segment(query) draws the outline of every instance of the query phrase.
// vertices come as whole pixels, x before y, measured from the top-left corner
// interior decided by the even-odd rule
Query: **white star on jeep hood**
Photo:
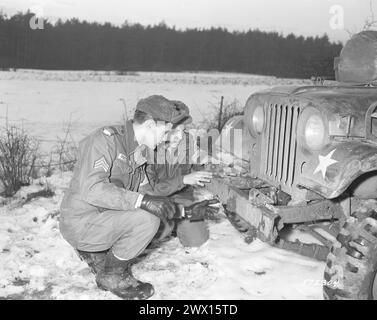
[[[319,155],[319,163],[317,167],[314,172],[314,174],[315,174],[321,171],[322,173],[323,178],[324,180],[326,176],[327,168],[331,165],[336,163],[339,162],[333,159],[332,160],[332,156],[336,150],[335,148],[334,150],[329,153],[328,155],[324,156]]]

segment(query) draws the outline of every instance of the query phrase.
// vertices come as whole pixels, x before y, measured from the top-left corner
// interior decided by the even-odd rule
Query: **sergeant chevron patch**
[[[96,169],[102,169],[106,172],[108,172],[108,171],[110,167],[106,160],[104,156],[102,156],[102,157],[94,162],[94,164],[93,168]]]

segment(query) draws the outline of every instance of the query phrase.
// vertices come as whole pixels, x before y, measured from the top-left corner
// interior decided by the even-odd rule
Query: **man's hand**
[[[213,176],[214,175],[210,172],[202,171],[196,171],[184,176],[183,181],[184,184],[187,185],[198,185],[203,187],[204,185],[204,183],[210,183]]]
[[[158,196],[154,196],[145,194],[141,202],[140,208],[147,211],[156,216],[160,218],[161,220],[165,222],[169,220],[173,219],[174,216],[176,212],[176,205],[171,200],[166,197]]]
[[[211,207],[212,204],[216,204],[220,202],[216,199],[212,199],[210,200],[206,200],[199,202],[187,207],[185,207],[185,217],[192,221],[198,221],[210,218],[213,218],[216,213],[218,212],[219,208],[215,207]]]

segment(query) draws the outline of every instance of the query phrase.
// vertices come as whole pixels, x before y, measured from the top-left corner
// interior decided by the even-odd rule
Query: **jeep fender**
[[[369,172],[377,171],[377,144],[358,139],[356,140],[339,142],[334,141],[319,152],[315,154],[302,152],[298,160],[299,167],[298,170],[300,170],[298,182],[298,187],[309,189],[329,199],[333,199],[341,195],[351,184],[355,180],[362,175]]]

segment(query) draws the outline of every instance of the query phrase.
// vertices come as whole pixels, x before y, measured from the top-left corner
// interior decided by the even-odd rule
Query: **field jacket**
[[[87,217],[94,213],[100,213],[106,210],[113,210],[126,211],[135,209],[135,204],[139,196],[139,186],[145,175],[145,163],[135,163],[134,152],[142,152],[143,146],[138,146],[134,134],[132,122],[128,120],[125,125],[106,127],[97,130],[81,141],[78,150],[78,158],[70,185],[64,196],[61,205],[60,223],[66,234],[71,232],[74,238],[87,221]]]

